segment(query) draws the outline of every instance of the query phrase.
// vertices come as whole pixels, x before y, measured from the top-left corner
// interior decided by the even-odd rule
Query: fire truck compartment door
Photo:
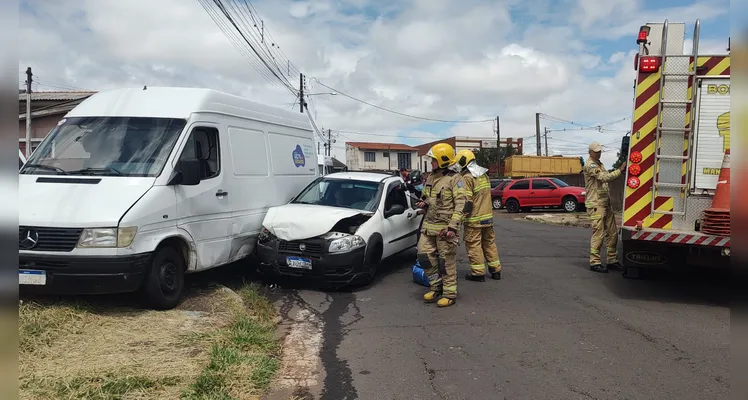
[[[692,158],[694,164],[692,177],[693,187],[697,193],[706,190],[712,190],[716,189],[719,174],[726,150],[730,148],[730,79],[702,79],[698,94],[696,106],[696,124],[694,151]]]

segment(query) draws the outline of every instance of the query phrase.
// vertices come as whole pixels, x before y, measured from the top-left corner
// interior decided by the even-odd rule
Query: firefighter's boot
[[[485,275],[473,275],[472,273],[468,273],[465,275],[465,279],[470,281],[479,282],[485,282]]]
[[[623,266],[618,262],[614,262],[616,263],[609,263],[607,266],[608,269],[619,270],[623,270]]]
[[[591,265],[590,268],[591,271],[601,273],[607,273],[609,272],[607,268],[604,266],[600,264],[595,264],[597,265]]]
[[[491,273],[491,278],[495,280],[500,280],[501,278],[501,273],[502,272],[499,271]]]
[[[437,302],[437,301],[440,295],[441,297],[442,292],[440,291],[435,291],[433,290],[428,292],[423,296],[424,302],[429,303]]]
[[[443,297],[438,300],[437,305],[437,306],[441,308],[448,307],[456,303],[456,299],[452,298],[449,298]]]

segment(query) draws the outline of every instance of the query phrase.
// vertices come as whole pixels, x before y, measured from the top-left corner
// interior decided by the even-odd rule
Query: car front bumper
[[[123,293],[136,291],[142,286],[151,257],[151,252],[128,256],[102,257],[84,257],[80,256],[19,254],[19,275],[25,271],[35,271],[34,275],[38,277],[43,275],[46,282],[42,285],[20,284],[21,290],[37,293],[60,294],[100,294]]]
[[[359,248],[345,253],[328,253],[324,251],[289,251],[286,245],[284,250],[279,250],[280,240],[274,239],[262,243],[258,243],[257,247],[260,264],[258,268],[259,272],[269,276],[302,278],[316,283],[346,285],[365,279],[368,273],[365,269],[364,262],[365,248]],[[300,257],[310,260],[312,265],[311,269],[292,268],[288,266],[287,257]]]

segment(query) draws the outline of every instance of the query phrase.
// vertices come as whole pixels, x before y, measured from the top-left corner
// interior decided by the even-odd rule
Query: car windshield
[[[511,182],[510,180],[506,180],[508,181],[503,181],[496,187],[499,189],[503,189],[507,184]]]
[[[559,187],[565,187],[569,186],[569,185],[557,178],[550,178],[551,181]]]
[[[160,174],[186,122],[180,119],[134,117],[78,117],[64,119],[54,128],[27,161],[20,174],[95,175],[143,177],[154,177]]]
[[[355,209],[373,212],[378,208],[379,201],[381,194],[381,184],[377,182],[364,181],[345,179],[318,178],[298,195],[291,203],[298,204],[312,204]]]

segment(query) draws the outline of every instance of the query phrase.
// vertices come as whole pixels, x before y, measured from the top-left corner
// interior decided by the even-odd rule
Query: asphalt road
[[[422,295],[427,289],[412,282],[410,267],[416,258],[414,250],[386,263],[386,268],[374,285],[357,291],[327,293],[281,286],[271,291],[286,320],[283,326],[286,341],[281,382],[268,399],[288,399],[291,394],[304,399],[555,399],[723,399],[730,394],[729,374],[730,324],[726,282],[721,278],[705,279],[705,275],[669,276],[647,281],[625,280],[619,273],[597,274],[588,271],[587,255],[589,230],[583,228],[552,226],[497,217],[497,241],[503,266],[502,281],[466,282],[462,277],[467,270],[464,246],[459,251],[458,303],[444,310],[422,302]]]

